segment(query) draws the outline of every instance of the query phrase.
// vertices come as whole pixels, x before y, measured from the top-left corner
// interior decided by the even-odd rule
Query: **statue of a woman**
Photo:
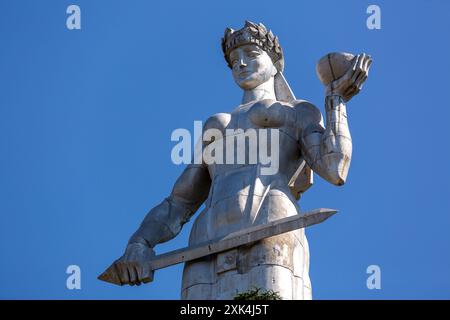
[[[188,165],[176,182],[170,195],[148,213],[140,227],[130,239],[124,255],[115,262],[115,269],[122,284],[137,284],[152,281],[154,275],[147,263],[154,255],[154,246],[175,237],[204,202],[206,207],[197,217],[191,231],[189,245],[195,245],[245,228],[301,213],[296,202],[302,193],[312,184],[312,170],[328,182],[338,186],[344,184],[350,164],[352,149],[351,139],[347,123],[346,104],[361,88],[366,79],[372,58],[362,53],[351,60],[351,67],[337,80],[334,74],[326,89],[325,106],[327,123],[324,128],[321,112],[312,104],[295,98],[282,73],[284,65],[283,52],[276,37],[261,24],[256,24],[247,21],[241,30],[226,29],[222,44],[224,55],[235,81],[243,91],[242,103],[229,113],[220,113],[212,116],[205,122],[204,130],[219,129],[225,138],[230,129],[250,129],[273,128],[279,131],[279,168],[275,174],[261,175],[262,163],[244,163],[232,164],[202,163]],[[183,299],[232,299],[237,293],[247,291],[254,287],[277,292],[284,299],[311,299],[311,285],[309,277],[309,249],[303,228],[259,241],[255,243],[186,263],[184,269],[181,295]]]

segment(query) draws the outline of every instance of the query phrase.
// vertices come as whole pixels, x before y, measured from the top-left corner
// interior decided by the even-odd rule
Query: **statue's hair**
[[[229,57],[232,50],[246,44],[256,44],[268,54],[278,71],[282,72],[284,67],[283,51],[279,43],[278,37],[273,35],[272,31],[268,30],[262,23],[256,24],[246,20],[245,25],[242,29],[236,31],[230,28],[226,28],[222,40],[222,48],[226,62],[231,69],[232,67]]]

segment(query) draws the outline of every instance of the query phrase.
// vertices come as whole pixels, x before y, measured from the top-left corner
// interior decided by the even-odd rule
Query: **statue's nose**
[[[244,61],[243,59],[239,59],[239,68],[243,68],[247,66],[247,65]]]

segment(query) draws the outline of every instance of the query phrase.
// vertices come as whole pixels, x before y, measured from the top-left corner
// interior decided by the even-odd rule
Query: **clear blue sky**
[[[193,120],[204,120],[211,114],[232,110],[242,98],[222,57],[220,39],[226,26],[241,28],[244,20],[261,21],[278,35],[285,52],[286,76],[297,96],[312,101],[323,111],[323,89],[315,74],[315,63],[323,55],[331,51],[368,52],[374,60],[367,85],[347,106],[354,146],[353,159],[347,184],[337,188],[316,177],[315,184],[304,196],[299,205],[305,210],[321,207],[337,208],[341,212],[325,223],[307,230],[311,252],[311,275],[314,299],[369,299],[450,298],[450,132],[449,78],[450,64],[449,20],[450,2],[445,0],[419,1],[184,1],[67,0],[51,1],[0,0],[0,250],[0,298],[63,299],[179,299],[182,265],[158,271],[153,283],[139,287],[117,287],[96,280],[97,275],[122,253],[128,239],[148,210],[168,195],[175,180],[184,167],[171,163],[171,132],[177,128],[193,129]],[[72,3],[81,6],[82,29],[70,31],[66,28],[66,7]],[[378,4],[382,11],[382,30],[368,30],[366,26],[368,4]],[[66,267],[72,264],[80,265],[82,289],[69,291],[66,287]],[[373,264],[381,266],[381,290],[368,290],[366,268]],[[191,224],[187,224],[178,238],[157,248],[158,253],[185,246]]]

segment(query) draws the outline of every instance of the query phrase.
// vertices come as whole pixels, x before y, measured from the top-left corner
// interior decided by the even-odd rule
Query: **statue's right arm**
[[[150,262],[155,254],[153,249],[155,245],[169,240],[175,237],[180,231],[182,227],[198,209],[208,197],[211,181],[209,171],[204,159],[200,156],[202,160],[200,164],[192,164],[188,165],[176,182],[170,195],[166,198],[158,205],[150,210],[146,216],[138,229],[132,236],[129,241],[124,254],[112,264],[114,265],[106,271],[114,272],[115,279],[119,278],[121,284],[139,285],[153,280],[153,271],[149,268]],[[219,113],[208,118],[203,128],[203,132],[212,129],[220,130],[226,127],[226,123],[230,121],[230,114]],[[204,146],[199,150],[195,149],[195,152],[201,151],[212,141],[204,141],[203,139],[198,142]],[[195,163],[195,155],[192,161]]]
[[[130,239],[129,244],[136,243],[141,243],[151,248],[160,243],[165,242],[175,237],[180,231],[182,227],[198,209],[206,199],[208,195],[211,182],[207,167],[203,164],[192,164],[187,166],[176,182],[172,190],[171,194],[155,207],[147,214],[139,228]]]
[[[182,227],[197,210],[207,198],[211,182],[208,169],[205,164],[192,164],[187,166],[176,182],[170,195],[148,213],[141,224],[139,228],[130,239],[123,256],[114,262],[113,267],[109,269],[116,274],[116,278],[120,279],[120,284],[138,285],[149,282],[153,280],[153,272],[150,268],[149,262],[155,254],[153,248],[157,244],[167,241],[175,237],[180,231]]]

